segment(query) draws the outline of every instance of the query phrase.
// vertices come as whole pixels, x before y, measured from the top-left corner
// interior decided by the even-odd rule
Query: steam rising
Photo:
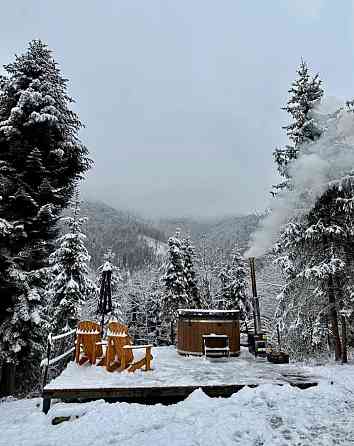
[[[292,217],[304,215],[314,206],[317,199],[328,188],[330,183],[343,177],[354,169],[354,114],[348,111],[344,104],[333,98],[325,98],[320,105],[313,110],[313,118],[322,126],[324,133],[318,141],[302,146],[299,158],[293,162],[290,172],[294,186],[292,191],[282,191],[277,198],[272,201],[272,212],[263,219],[259,228],[252,236],[249,249],[245,252],[245,257],[257,257],[269,252],[277,239],[281,229]]]

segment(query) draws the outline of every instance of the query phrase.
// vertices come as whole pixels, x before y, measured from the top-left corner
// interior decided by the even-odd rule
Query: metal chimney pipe
[[[260,316],[259,301],[257,293],[256,281],[255,268],[255,260],[254,256],[249,258],[251,276],[251,280],[253,299],[253,308],[254,324],[254,328],[255,334],[259,334],[261,331],[261,321]]]

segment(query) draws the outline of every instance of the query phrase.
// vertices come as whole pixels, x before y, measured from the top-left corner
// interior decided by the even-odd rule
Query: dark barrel
[[[230,356],[238,356],[240,352],[240,336],[239,311],[229,310],[202,310],[180,309],[179,313],[177,329],[177,350],[179,354],[186,355],[203,355],[203,335],[215,334],[228,336],[229,340]]]

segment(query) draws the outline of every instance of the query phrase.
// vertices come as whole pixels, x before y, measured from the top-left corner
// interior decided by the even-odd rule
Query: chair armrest
[[[132,349],[147,348],[151,348],[154,346],[151,344],[146,344],[144,345],[127,345],[123,346],[123,349]]]

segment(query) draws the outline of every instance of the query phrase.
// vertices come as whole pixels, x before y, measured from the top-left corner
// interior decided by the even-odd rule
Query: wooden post
[[[44,414],[47,414],[50,409],[51,403],[51,398],[43,398],[43,401],[42,410]]]
[[[151,351],[151,347],[147,347],[146,350],[146,365],[145,370],[147,371],[151,370],[151,356],[152,358]]]
[[[347,353],[347,331],[345,314],[341,313],[341,317],[342,333],[342,363],[346,363],[348,362]]]
[[[170,335],[171,345],[174,345],[174,325],[173,318],[171,318],[170,325]]]
[[[47,383],[49,368],[49,364],[51,352],[52,342],[52,335],[50,332],[48,336],[47,347],[47,362],[45,366],[43,377],[42,389],[43,391],[43,389]]]

